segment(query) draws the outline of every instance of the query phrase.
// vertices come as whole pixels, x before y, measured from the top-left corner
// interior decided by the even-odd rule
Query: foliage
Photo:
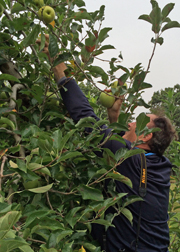
[[[180,173],[180,160],[179,156],[180,148],[180,141],[173,141],[167,151],[165,155],[169,158],[173,165],[173,169],[171,177],[170,199],[169,204],[169,224],[170,234],[171,240],[169,248],[170,251],[179,251],[180,245],[180,234],[179,230],[180,226],[180,199],[179,195],[180,191],[180,179],[179,181]],[[173,122],[176,127],[179,136],[179,111],[180,113],[179,106],[179,91],[180,85],[176,84],[173,88],[165,88],[165,90],[158,91],[154,93],[152,97],[150,102],[151,106],[151,112],[154,113],[159,114],[163,113]]]
[[[78,83],[84,82],[88,87],[96,86],[95,79],[109,87],[113,80],[120,77],[123,82],[128,82],[128,90],[121,89],[121,95],[125,95],[125,100],[118,123],[111,125],[114,133],[126,129],[126,122],[137,106],[149,107],[141,97],[143,91],[152,86],[144,81],[150,66],[152,56],[145,71],[139,62],[133,69],[127,69],[120,64],[122,59],[121,53],[117,58],[109,59],[109,70],[107,74],[101,67],[94,65],[94,59],[106,50],[114,49],[114,46],[103,43],[112,29],[108,27],[102,28],[105,6],[101,6],[99,10],[92,12],[87,11],[83,0],[44,1],[46,5],[50,5],[55,10],[56,18],[51,24],[46,24],[39,20],[37,13],[39,9],[35,2],[26,0],[16,0],[12,2],[7,0],[1,0],[0,3],[4,8],[0,24],[0,69],[2,73],[0,77],[0,93],[5,95],[0,97],[0,126],[1,148],[0,155],[1,161],[0,184],[0,245],[2,251],[53,252],[60,251],[64,252],[77,251],[101,251],[100,247],[91,240],[91,223],[99,223],[107,227],[112,225],[112,221],[116,214],[125,213],[127,218],[132,222],[132,215],[126,207],[135,201],[140,199],[136,197],[123,200],[126,195],[115,191],[115,180],[121,181],[132,187],[131,181],[116,172],[116,166],[121,164],[123,160],[135,154],[141,150],[114,153],[108,150],[104,150],[102,158],[97,158],[94,152],[102,150],[102,141],[101,126],[108,123],[103,117],[100,105],[96,104],[98,93],[93,97],[86,93],[101,120],[97,122],[92,118],[83,118],[76,125],[69,116],[64,106],[52,73],[52,68],[61,62],[66,61],[68,68],[65,75],[75,78]],[[152,57],[157,43],[162,44],[161,33],[170,28],[179,27],[178,23],[169,19],[168,15],[173,8],[174,4],[169,4],[161,11],[156,1],[152,1],[152,11],[150,15],[143,15],[139,18],[151,23],[155,38],[151,40],[154,44]],[[49,51],[54,60],[50,62],[42,51],[45,44],[45,34],[49,34]],[[137,121],[137,130],[141,133],[147,119],[142,113]],[[108,197],[103,196],[104,180],[111,178]],[[116,204],[116,213],[112,216],[105,216],[104,214],[107,208]],[[92,128],[92,132],[87,135],[83,132],[85,127]],[[116,77],[115,75],[118,70],[123,70],[123,75]],[[41,34],[41,43],[40,47],[35,43]],[[118,141],[124,141],[119,136]],[[100,28],[95,30],[96,25]],[[165,26],[161,26],[165,22]]]
[[[170,87],[166,88],[163,90],[155,92],[154,93],[149,103],[151,107],[150,109],[152,113],[159,114],[166,114],[169,119],[170,117],[170,119],[176,127],[178,133],[179,135],[180,129],[180,123],[179,119],[180,115],[180,85],[178,84],[177,84],[172,88]]]

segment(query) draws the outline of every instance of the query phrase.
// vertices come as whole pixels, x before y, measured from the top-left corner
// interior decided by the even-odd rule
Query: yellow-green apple
[[[44,0],[33,0],[33,1],[37,7],[41,7],[44,6]]]
[[[112,97],[112,92],[109,92],[108,94],[105,92],[101,92],[100,96],[99,100],[100,98],[100,101],[101,105],[107,108],[108,108],[112,107],[115,101],[115,97],[113,95]]]
[[[118,86],[118,80],[115,80],[111,85],[111,89],[114,95],[118,96],[120,92],[119,88],[117,88]]]
[[[0,16],[2,16],[4,9],[4,8],[0,3]]]
[[[5,92],[1,92],[0,95],[0,104],[3,103],[5,103],[5,100],[8,99],[8,98]]]
[[[52,106],[56,106],[56,108],[59,104],[59,102],[57,96],[51,92],[47,92],[47,96],[51,96],[48,98],[46,105],[47,103],[47,106],[52,108]]]
[[[53,8],[49,6],[44,6],[40,8],[38,12],[38,15],[40,19],[44,21],[44,22],[48,24],[52,22],[54,20],[55,16],[55,12]]]
[[[127,88],[127,83],[124,83],[123,88],[124,86],[127,90],[128,86]]]
[[[118,80],[116,80],[111,84],[111,88],[116,88],[118,84]]]
[[[34,180],[26,182],[23,183],[25,189],[31,189],[39,187],[39,182],[37,178],[36,180]]]

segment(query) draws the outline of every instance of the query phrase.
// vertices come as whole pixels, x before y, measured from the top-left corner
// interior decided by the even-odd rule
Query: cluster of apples
[[[33,2],[34,2],[36,6],[40,8],[38,12],[38,16],[40,20],[42,20],[47,24],[51,23],[54,20],[55,16],[55,12],[53,8],[49,6],[44,6],[44,0],[33,0]]]
[[[116,89],[118,85],[118,80],[114,81],[111,85],[111,89],[109,92],[103,91],[105,92],[101,92],[99,99],[102,106],[106,107],[107,108],[111,108],[113,105],[115,101],[115,97],[113,96],[116,95],[114,96],[118,96],[119,94],[119,90],[118,90],[113,94],[111,90],[113,89]],[[127,89],[127,83],[124,83],[123,87]]]

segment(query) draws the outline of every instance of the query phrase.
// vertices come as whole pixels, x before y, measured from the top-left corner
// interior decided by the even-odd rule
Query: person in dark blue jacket
[[[163,154],[175,135],[175,131],[169,120],[164,117],[160,117],[153,114],[148,114],[150,121],[147,125],[148,128],[159,127],[161,131],[151,133],[146,136],[142,135],[138,138],[144,142],[136,147],[146,150],[147,176],[147,193],[140,208],[140,202],[135,202],[128,207],[133,216],[133,225],[131,225],[127,218],[123,215],[116,216],[113,221],[114,227],[108,227],[106,234],[106,240],[104,244],[103,237],[104,232],[102,225],[95,225],[92,229],[92,235],[100,244],[102,249],[106,249],[106,252],[115,252],[122,251],[131,252],[135,251],[142,252],[167,252],[169,243],[168,214],[169,191],[170,185],[170,176],[172,166],[170,162]],[[95,114],[87,99],[79,87],[74,79],[66,78],[64,71],[67,68],[63,62],[53,69],[55,78],[59,86],[65,85],[66,89],[60,88],[60,92],[64,103],[72,119],[76,122],[85,117],[92,117],[99,121],[99,119]],[[138,195],[139,191],[140,176],[141,170],[141,160],[140,155],[134,155],[123,162],[117,169],[118,172],[125,176],[130,178],[134,187],[132,189],[123,183],[116,181],[116,189],[118,193],[128,193],[128,196],[133,195]],[[106,142],[103,147],[108,148],[114,153],[121,148],[131,149],[131,143],[138,139],[135,132],[136,122],[128,123],[128,130],[123,136],[127,145],[124,145],[120,141],[111,140]],[[111,123],[117,121],[122,101],[121,99],[117,99],[112,107],[108,111],[108,116]],[[140,209],[141,207],[141,213],[140,232],[138,238],[138,248],[136,245],[137,232]],[[111,130],[104,126],[104,138],[109,134]],[[108,208],[107,213],[113,213],[113,208]],[[44,51],[49,57],[47,46]]]

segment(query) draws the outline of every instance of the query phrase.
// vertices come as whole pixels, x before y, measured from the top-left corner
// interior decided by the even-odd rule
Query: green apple
[[[44,0],[33,0],[33,1],[37,7],[41,7],[44,6]]]
[[[0,16],[2,16],[4,9],[4,8],[0,3]]]
[[[47,96],[50,96],[47,101],[47,105],[52,107],[53,106],[58,106],[59,104],[59,102],[56,95],[55,94],[51,92],[47,92]]]
[[[116,88],[118,87],[118,82],[119,84],[118,80],[115,80],[111,85],[111,89],[114,95],[117,96],[118,96],[120,92],[120,88]],[[119,87],[120,87],[120,86],[119,85]],[[114,90],[113,91],[113,89],[114,89]]]
[[[25,189],[31,189],[39,187],[39,182],[37,178],[36,180],[25,182],[23,184]]]
[[[117,88],[118,82],[118,80],[116,80],[111,84],[111,88]]]
[[[52,22],[54,20],[55,16],[55,12],[53,8],[49,6],[44,6],[40,8],[38,12],[38,15],[40,19],[44,21],[44,22],[48,24]]]
[[[128,89],[127,84],[128,83],[124,83],[123,87],[126,87],[124,88]]]
[[[7,128],[9,126],[6,124],[0,124],[0,128]]]
[[[109,92],[108,94],[104,92],[101,92],[100,96],[99,100],[100,98],[100,101],[101,105],[107,108],[108,108],[112,107],[115,101],[115,97],[113,96],[109,96],[112,95],[112,92]]]
[[[4,100],[8,99],[8,98],[5,92],[1,92],[0,95],[0,104],[3,103],[7,102]]]

